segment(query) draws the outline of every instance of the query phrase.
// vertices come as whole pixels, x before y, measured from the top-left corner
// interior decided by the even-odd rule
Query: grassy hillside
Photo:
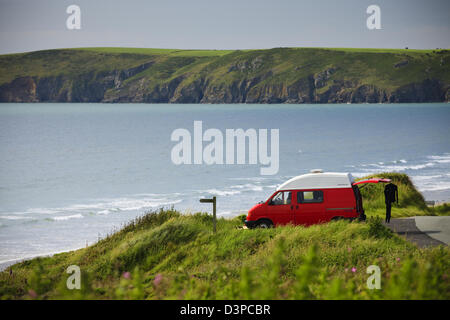
[[[169,63],[170,58],[179,57],[193,57],[199,59],[203,57],[219,57],[233,51],[205,50],[187,50],[165,49],[129,48],[101,47],[97,48],[86,48],[47,50],[26,53],[14,54],[0,55],[0,85],[9,82],[19,77],[30,76],[44,77],[53,76],[62,74],[70,76],[74,76],[91,72],[100,72],[126,69],[138,66],[147,62]],[[188,65],[188,60],[184,60]]]
[[[0,101],[145,102],[263,103],[366,102],[403,102],[448,101],[450,81],[450,50],[355,49],[345,48],[278,48],[262,50],[186,50],[130,48],[79,48],[41,51],[0,56]]]
[[[371,175],[357,180],[379,177],[391,179],[393,183],[398,186],[399,202],[392,205],[392,217],[402,217],[422,215],[439,215],[445,213],[447,206],[441,206],[433,208],[426,205],[425,200],[421,193],[417,190],[407,175],[399,173],[378,173],[380,174]],[[369,216],[385,216],[386,206],[385,204],[384,191],[385,184],[381,183],[377,184],[367,184],[360,188],[366,213]]]
[[[13,276],[6,272],[0,273],[0,296],[4,299],[52,299],[56,298],[71,299],[450,299],[450,249],[446,247],[420,249],[389,231],[381,223],[381,219],[372,217],[365,223],[340,221],[305,228],[289,226],[270,229],[245,230],[239,228],[242,224],[242,217],[218,220],[217,233],[213,235],[211,217],[203,213],[183,215],[173,209],[149,213],[131,222],[121,230],[86,248],[45,258],[34,259],[12,266]],[[420,201],[421,197],[404,175],[392,175],[401,189],[403,199],[396,215],[408,214],[411,207],[422,213],[429,211]],[[74,264],[80,266],[82,273],[82,290],[68,290],[65,285],[68,275],[64,272],[68,266]],[[366,283],[368,276],[365,269],[371,265],[379,266],[382,274],[380,290],[368,290]],[[366,189],[365,194],[367,211],[371,212],[370,204],[376,205],[378,196]]]

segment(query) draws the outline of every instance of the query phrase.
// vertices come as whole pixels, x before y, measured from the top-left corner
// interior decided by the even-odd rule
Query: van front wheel
[[[261,220],[259,220],[256,225],[257,228],[271,228],[273,227],[273,223],[269,220],[265,219]]]

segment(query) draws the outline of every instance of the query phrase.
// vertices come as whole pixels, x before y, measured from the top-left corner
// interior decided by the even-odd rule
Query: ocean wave
[[[411,178],[413,182],[420,191],[439,191],[446,190],[450,189],[450,182],[448,179],[450,176],[450,174],[441,174],[439,175],[424,175],[412,176]]]
[[[40,220],[55,221],[66,220],[74,218],[81,218],[85,215],[105,215],[127,211],[135,211],[148,210],[177,204],[183,201],[182,199],[171,199],[155,194],[155,197],[144,198],[140,197],[139,198],[127,197],[108,199],[97,199],[96,202],[90,203],[69,205],[69,206],[53,208],[29,208],[23,211],[13,212],[9,212],[4,214],[0,214],[0,219],[15,220],[24,220],[24,222],[31,220]]]
[[[246,185],[233,185],[228,188],[235,189],[241,189],[245,188]]]
[[[246,184],[242,185],[235,185],[228,187],[231,189],[240,189],[244,191],[262,191],[263,189],[263,188],[267,187],[267,186],[252,184]]]
[[[229,178],[229,180],[247,181],[265,181],[273,178],[265,177],[236,177],[234,178]]]
[[[375,169],[377,172],[382,171],[398,172],[402,172],[410,170],[418,170],[435,167],[438,164],[446,163],[450,163],[450,158],[449,160],[437,159],[428,159],[431,160],[426,162],[415,164],[405,164],[408,162],[400,162],[400,161],[382,164],[382,162],[377,163],[365,164],[359,165],[359,169],[366,174],[374,172]]]
[[[376,173],[375,171],[373,172],[367,171],[369,172],[351,172],[352,176],[356,178],[360,178],[364,177],[368,175],[374,174]]]
[[[141,193],[137,194],[127,195],[129,197],[167,197],[180,196],[184,194],[176,192],[174,193],[157,194],[155,193]]]
[[[435,167],[440,164],[450,163],[450,154],[447,153],[442,155],[434,155],[426,156],[424,161],[419,162],[415,163],[411,163],[405,159],[402,159],[390,161],[380,161],[376,163],[372,163],[356,165],[347,165],[347,167],[352,167],[356,170],[360,169],[362,173],[366,174],[370,174],[374,172],[386,171],[395,172],[402,172],[410,170],[420,170]]]
[[[9,215],[0,215],[0,219],[13,220],[29,220],[34,218],[26,216]]]
[[[18,212],[15,214],[41,214],[39,215],[55,214],[60,213],[60,209],[56,208],[30,208],[22,212]]]
[[[179,203],[183,200],[180,199],[172,200],[165,198],[138,199],[130,198],[120,198],[112,200],[106,202],[97,204],[96,208],[104,209],[101,211],[108,210],[133,211],[145,209],[149,209],[154,208],[165,206],[172,205]]]
[[[395,160],[387,162],[390,163],[397,164],[400,163],[407,163],[407,160],[403,159],[399,159],[401,160]],[[379,164],[383,164],[382,162],[380,163],[379,161]]]
[[[102,210],[98,212],[98,214],[103,215],[107,215],[111,213],[113,211],[109,209],[104,209],[106,210]]]
[[[435,166],[437,164],[434,162],[426,162],[428,163],[413,165],[378,165],[376,164],[372,166],[379,168],[384,171],[400,172],[408,170],[418,170],[427,168]]]
[[[438,175],[410,175],[411,179],[419,191],[438,191],[450,189],[450,181],[448,181],[448,177],[450,177],[450,174],[440,174]],[[368,172],[352,172],[352,175],[357,178],[361,178],[365,176],[374,174],[379,173],[375,171],[371,172],[367,171]]]
[[[352,172],[353,176],[360,178],[365,176],[382,172],[404,172],[408,173],[419,191],[440,191],[450,189],[449,172],[448,163],[450,163],[450,153],[446,153],[439,155],[431,155],[423,157],[421,161],[415,161],[403,159],[391,161],[387,161],[375,163],[361,164],[354,167],[355,172]]]
[[[134,211],[148,209],[172,205],[182,202],[183,201],[176,196],[166,196],[162,194],[140,194],[127,197],[97,199],[95,202],[87,204],[77,204],[53,209],[59,213],[64,212],[75,212],[79,211],[86,212],[92,212],[100,214],[104,214],[115,213],[125,211]]]
[[[417,188],[421,191],[439,191],[450,190],[450,182],[446,181],[440,181],[430,184],[425,184],[419,185],[418,183]]]
[[[77,214],[73,215],[65,216],[60,216],[52,217],[51,219],[55,221],[63,221],[71,219],[78,219],[83,218],[85,217],[81,214]]]
[[[418,175],[420,176],[413,176],[413,180],[419,182],[430,180],[433,180],[445,177],[446,175],[428,175],[422,176]]]
[[[428,159],[430,159],[434,161],[434,162],[441,163],[450,163],[450,154],[446,154],[442,155],[434,155],[428,156]]]
[[[230,191],[225,190],[211,189],[207,189],[209,190],[205,190],[205,192],[211,194],[221,196],[226,196],[240,194],[241,192],[242,191],[234,190],[228,190]]]
[[[214,188],[203,190],[198,190],[195,192],[202,194],[206,193],[218,196],[229,196],[238,195],[242,193],[261,192],[268,188],[273,188],[279,185],[272,184],[268,185],[247,183],[245,184],[241,184],[233,185],[222,188]]]

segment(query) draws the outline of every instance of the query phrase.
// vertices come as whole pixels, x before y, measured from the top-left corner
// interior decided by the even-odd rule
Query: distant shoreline
[[[2,272],[8,269],[9,267],[18,263],[24,262],[30,260],[37,259],[35,258],[51,257],[57,254],[64,253],[80,249],[84,247],[79,247],[75,248],[58,251],[51,253],[38,254],[22,258],[18,258],[0,262],[0,272]]]
[[[24,261],[33,259],[40,256],[33,256],[35,257],[20,259],[16,259],[0,263],[0,272],[2,272],[6,270],[11,266],[20,262],[24,262]]]
[[[450,49],[425,50],[391,49],[314,48],[279,48],[255,50],[194,50],[119,48],[78,48],[47,50],[16,54],[0,55],[0,102],[74,102],[220,104],[252,103],[263,104],[291,104],[402,103],[450,102]]]
[[[54,254],[42,255],[37,255],[29,257],[23,258],[14,259],[7,261],[1,262],[0,265],[0,272],[2,272],[6,270],[11,266],[15,264],[23,262],[34,259],[40,257],[50,257],[57,253],[52,253]],[[59,253],[61,253],[60,251]]]
[[[190,103],[168,102],[74,102],[66,101],[62,102],[56,101],[38,101],[26,102],[12,101],[10,102],[0,101],[0,105],[11,104],[31,104],[35,105],[44,104],[73,104],[86,105],[91,104],[114,105],[123,105],[127,104],[138,105],[240,105],[244,106],[249,105],[300,105],[298,106],[307,105],[337,105],[341,106],[346,105],[387,105],[385,106],[394,105],[423,104],[449,104],[450,106],[450,101],[442,101],[420,102],[364,102],[360,103],[342,102],[335,102],[323,103],[319,102],[301,103],[243,103],[239,102],[233,103],[224,103],[220,102],[216,103]]]

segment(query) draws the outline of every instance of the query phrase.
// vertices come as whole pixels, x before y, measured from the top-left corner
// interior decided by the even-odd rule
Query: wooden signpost
[[[211,199],[200,199],[200,202],[203,203],[212,203],[213,205],[213,232],[216,233],[216,198],[215,196]]]

